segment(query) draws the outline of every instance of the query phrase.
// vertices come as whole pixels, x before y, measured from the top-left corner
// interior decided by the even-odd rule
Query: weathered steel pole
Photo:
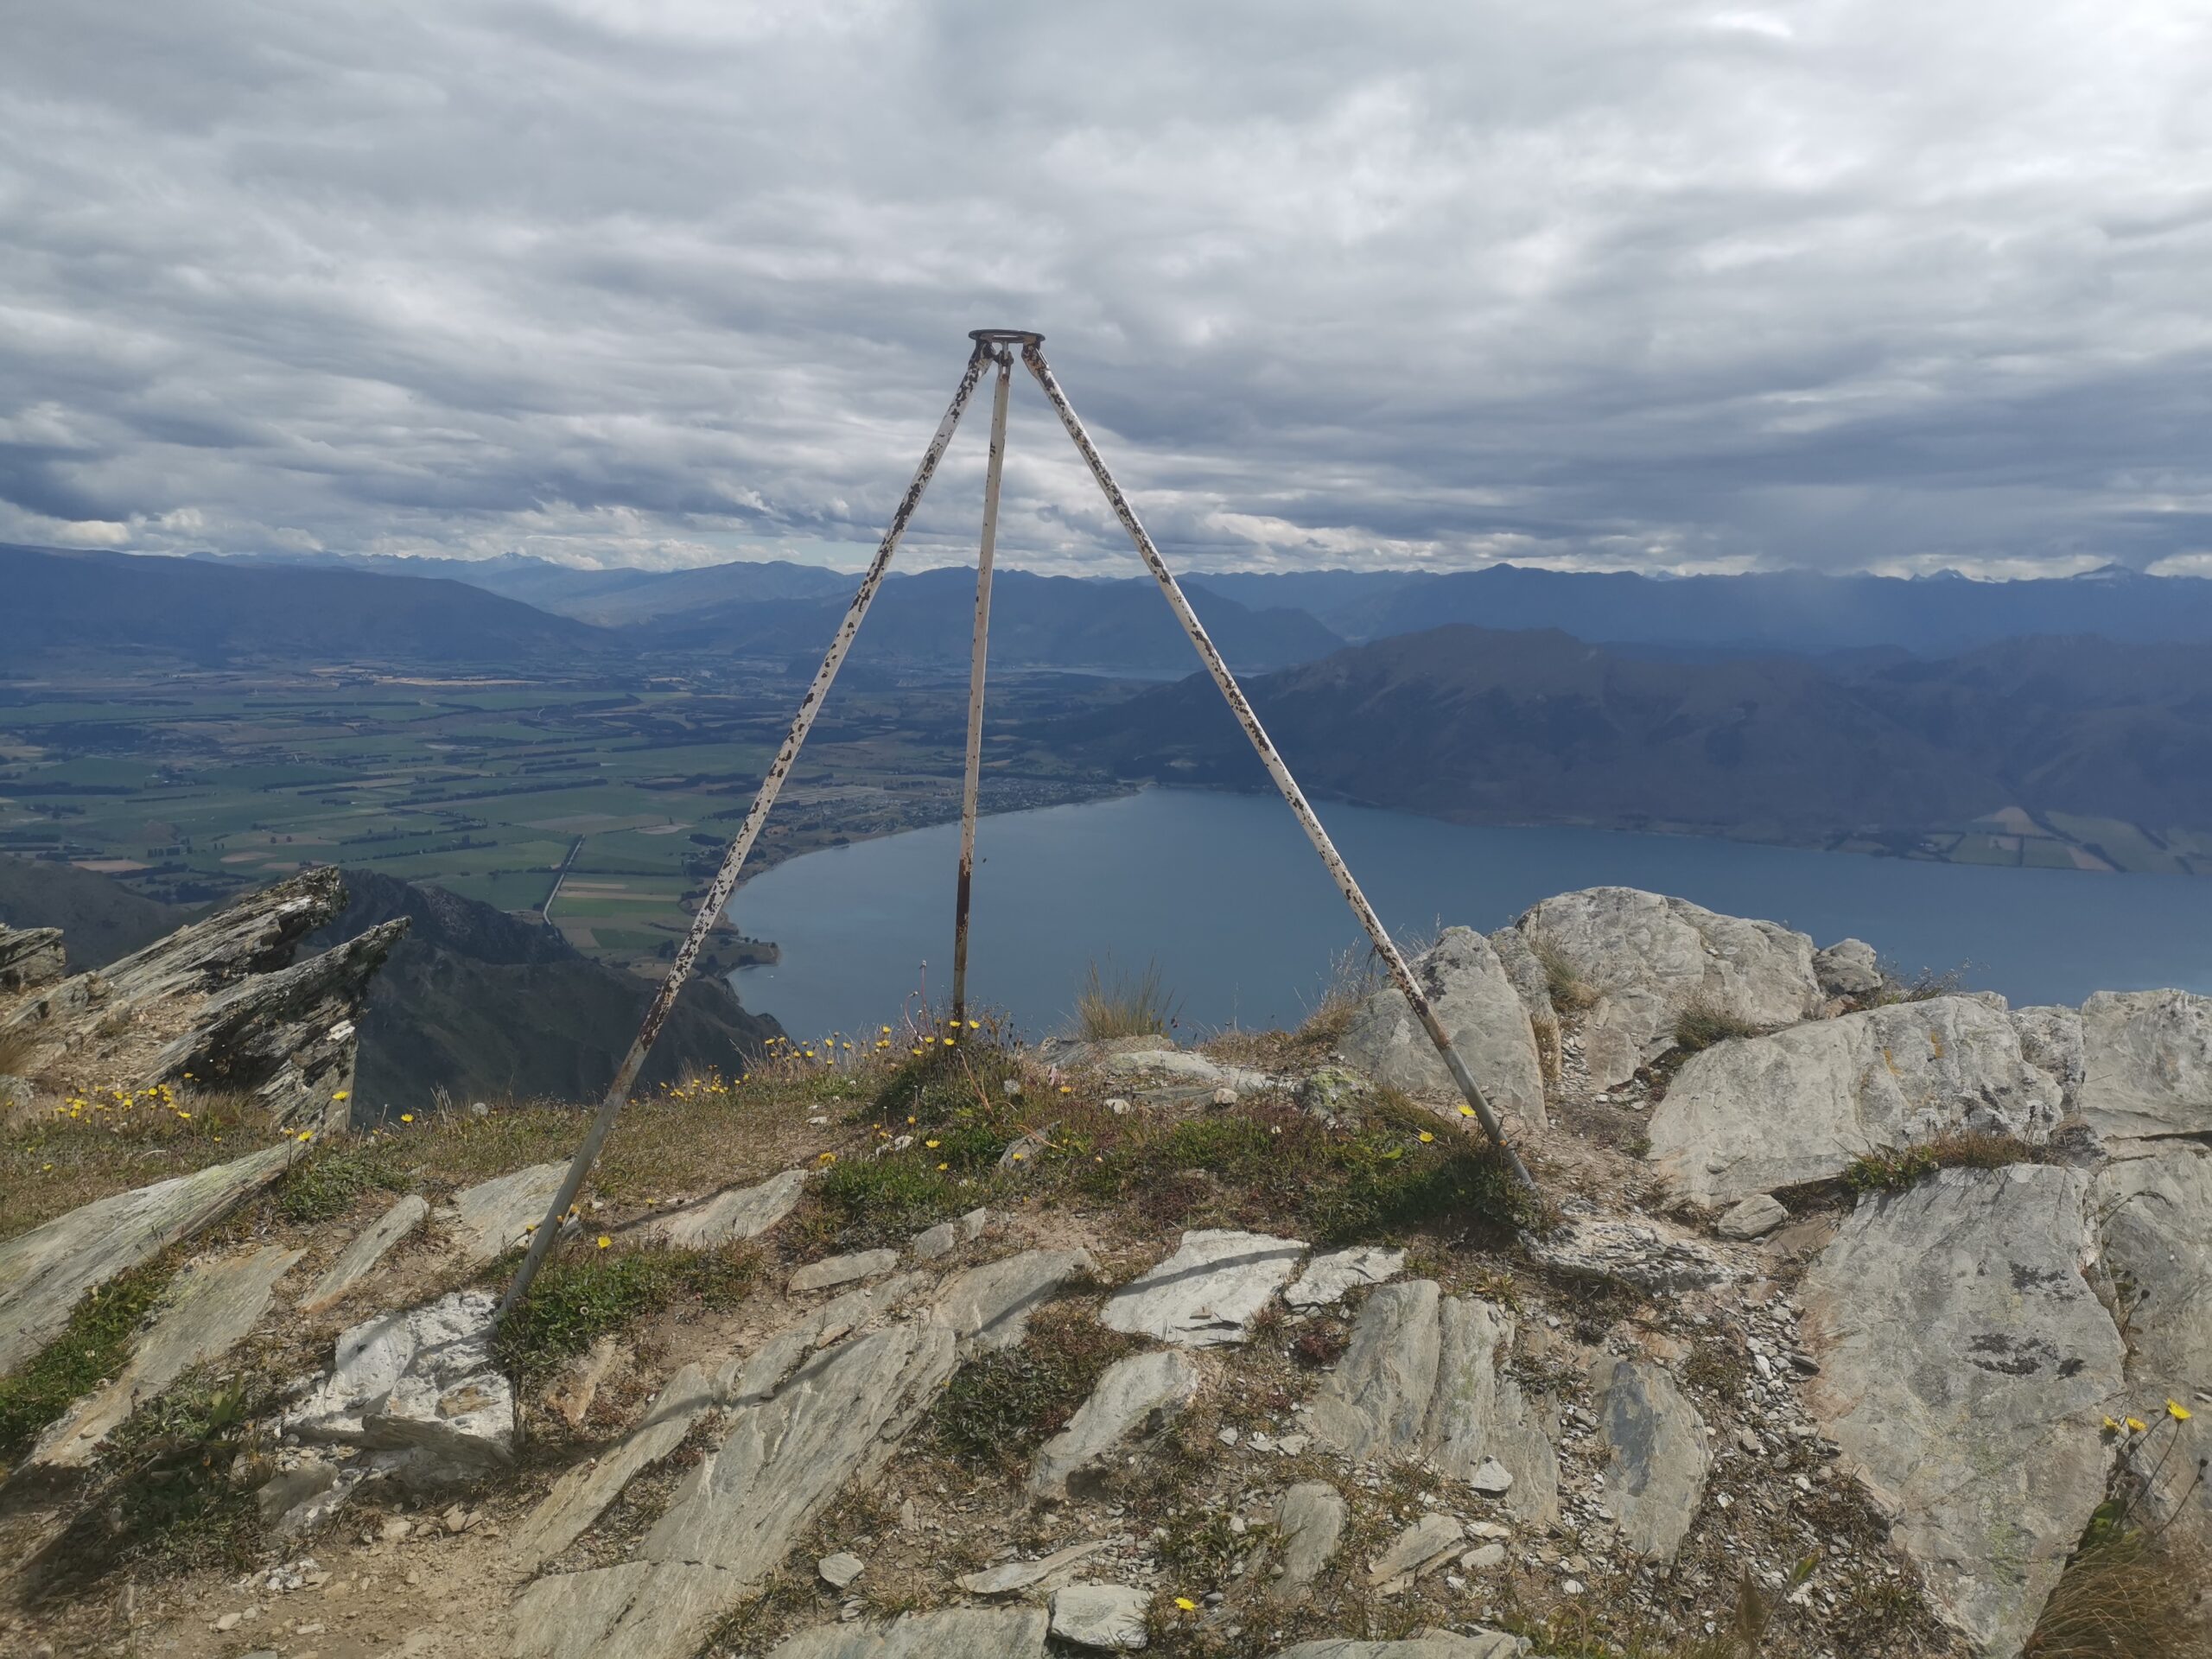
[[[979,341],[938,426],[775,757],[664,980],[657,991],[590,1126],[499,1306],[500,1319],[518,1303],[543,1263],[670,1013],[708,933],[727,905],[746,859],[801,748],[988,361],[992,354]]]
[[[1012,364],[1012,355],[1003,344],[992,344],[998,369],[994,394],[974,619],[960,847],[957,888],[950,1015],[955,1027],[966,1019],[966,982],[976,817],[978,807],[988,621]],[[981,346],[992,343],[992,331],[978,331],[972,336]]]
[[[1039,336],[1030,336],[1022,345],[1023,360],[1037,379],[1110,505],[1152,573],[1211,675],[1298,821],[1309,838],[1486,1133],[1523,1186],[1535,1191],[1534,1179],[1505,1139],[1495,1112],[1441,1025],[1421,986],[1337,849],[1133,509],[1115,480],[1045,360]]]

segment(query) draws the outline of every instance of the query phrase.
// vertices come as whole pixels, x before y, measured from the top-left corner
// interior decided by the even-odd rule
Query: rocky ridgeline
[[[343,1126],[357,1053],[355,1027],[372,976],[407,925],[403,921],[372,930],[335,949],[296,963],[299,943],[343,911],[346,896],[334,870],[313,869],[238,901],[99,971],[67,975],[59,931],[0,929],[0,1034],[11,1074],[0,1077],[0,1115],[13,1122],[83,1109],[78,1103],[120,1079],[132,1090],[191,1081],[195,1090],[247,1096],[255,1117],[284,1139],[234,1160],[99,1202],[0,1245],[0,1375],[18,1367],[58,1332],[83,1294],[207,1226],[281,1173],[302,1135]]]
[[[683,1659],[702,1650],[782,1659],[1010,1659],[1147,1646],[1303,1659],[1491,1659],[1543,1650],[1503,1626],[1592,1606],[1687,1638],[1722,1630],[1743,1578],[1787,1612],[1789,1653],[2019,1653],[2100,1504],[2123,1494],[2177,1547],[2212,1548],[2212,1491],[2197,1478],[2212,1408],[2212,1001],[2171,991],[2099,995],[2079,1008],[2012,1008],[1989,994],[1912,994],[1885,976],[1872,951],[1622,888],[1552,898],[1490,938],[1454,927],[1415,964],[1446,1025],[1537,1168],[1556,1219],[1506,1249],[1331,1248],[1262,1230],[1155,1231],[1142,1253],[1065,1207],[1022,1201],[936,1225],[892,1248],[795,1262],[626,1412],[621,1432],[545,1476],[530,1470],[529,1414],[582,1423],[620,1354],[604,1342],[533,1402],[493,1362],[491,1294],[467,1283],[543,1214],[560,1166],[521,1168],[430,1204],[410,1194],[315,1257],[262,1240],[194,1261],[147,1319],[129,1366],[50,1428],[29,1462],[61,1480],[141,1402],[290,1306],[355,1310],[323,1370],[289,1389],[261,1511],[285,1548],[351,1552],[342,1570],[296,1558],[162,1629],[175,1652],[231,1652],[261,1618],[296,1656],[317,1649],[320,1618],[281,1616],[288,1595],[409,1595],[432,1572],[448,1586],[397,1652]],[[1041,1046],[1033,1061],[1123,1113],[1199,1117],[1260,1098],[1349,1122],[1382,1085],[1432,1106],[1440,1132],[1470,1132],[1444,1072],[1393,992],[1362,1001],[1319,1062],[1240,1065],[1153,1039]],[[952,1490],[916,1432],[963,1368],[1017,1348],[1048,1305],[1126,1349],[1007,1486]],[[29,1329],[0,1364],[13,1365],[130,1251],[97,1240],[189,1234],[265,1173],[260,1155],[101,1203],[0,1246],[0,1330]],[[254,981],[302,984],[242,938],[282,932],[286,899],[241,906],[228,984],[193,982],[169,940],[73,1001],[49,940],[0,938],[0,974],[16,974],[55,1052],[103,1039],[74,1009],[189,980],[191,1030]],[[692,1248],[779,1236],[809,1181],[795,1168],[640,1219],[645,1237]],[[298,1039],[273,1070],[238,1073],[288,1122],[328,1082],[329,1027],[266,1020]],[[1155,1515],[1162,1480],[1213,1554],[1206,1569]],[[1052,1143],[1049,1122],[1006,1149],[1007,1180]],[[380,1298],[403,1258],[435,1297]],[[147,1055],[212,1052],[175,1030]],[[389,1517],[345,1543],[369,1503]]]

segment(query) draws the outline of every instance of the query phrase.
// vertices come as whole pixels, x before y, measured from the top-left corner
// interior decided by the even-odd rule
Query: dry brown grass
[[[1531,951],[1545,971],[1548,996],[1556,1013],[1570,1017],[1586,1011],[1598,1001],[1599,993],[1586,981],[1556,946],[1541,937],[1531,937],[1528,941]]]
[[[2212,1659],[2212,1560],[2200,1547],[2172,1533],[2125,1527],[2109,1537],[2089,1542],[2069,1564],[2024,1650],[2024,1659]]]
[[[1158,962],[1148,962],[1143,971],[1133,973],[1108,967],[1104,972],[1095,959],[1088,966],[1084,987],[1078,994],[1076,1010],[1077,1034],[1086,1041],[1102,1041],[1123,1037],[1165,1034],[1176,1022],[1179,1001],[1166,988]]]
[[[1844,1171],[1843,1183],[1853,1192],[1904,1191],[1939,1169],[1952,1167],[1992,1169],[2014,1164],[2048,1161],[2047,1152],[2006,1133],[1958,1129],[1943,1131],[1926,1140],[1899,1147],[1880,1149],[1860,1157]]]

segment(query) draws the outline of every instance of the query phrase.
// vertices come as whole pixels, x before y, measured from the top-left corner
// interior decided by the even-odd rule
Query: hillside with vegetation
[[[1619,887],[1558,895],[1491,935],[1450,928],[1416,966],[1537,1184],[1528,1192],[1478,1135],[1391,988],[1347,978],[1296,1032],[1225,1033],[1193,1049],[1158,1033],[1160,987],[1096,987],[1077,1031],[1029,1046],[977,1024],[892,1024],[649,1090],[624,1115],[528,1297],[502,1322],[496,1304],[582,1129],[574,1104],[458,1105],[350,1129],[359,1012],[416,919],[396,918],[314,955],[344,899],[334,874],[309,873],[194,923],[94,979],[68,976],[51,933],[0,933],[6,1211],[0,1231],[0,1624],[12,1651],[664,1659],[1032,1659],[1139,1648],[1176,1659],[2202,1658],[2212,1648],[2212,998],[2147,991],[2039,1009],[1895,979],[1874,950]]]

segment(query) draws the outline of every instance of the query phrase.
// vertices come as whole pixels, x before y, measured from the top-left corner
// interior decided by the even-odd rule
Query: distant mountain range
[[[1554,627],[1592,643],[1650,645],[1677,653],[1815,654],[1885,645],[1939,657],[2021,636],[2091,633],[2122,642],[2212,641],[2212,581],[2145,576],[2116,565],[2069,577],[1989,582],[1947,573],[1921,579],[1787,571],[1676,578],[1624,572],[1564,572],[1503,564],[1444,574],[1413,570],[1189,573],[1185,585],[1249,613],[1303,612],[1321,631],[1295,634],[1282,618],[1266,624],[1254,661],[1294,662],[1288,650],[1325,650],[1459,621],[1508,632]],[[855,576],[786,562],[735,562],[681,571],[583,570],[515,555],[480,561],[321,556],[323,567],[459,581],[579,620],[614,628],[671,617],[680,629],[730,621],[730,607],[787,601],[846,601]],[[1083,580],[1078,591],[1156,634],[1143,612],[1160,604],[1150,580],[1141,575]],[[911,581],[972,583],[972,571],[893,575],[886,596]],[[1155,645],[1140,649],[1128,666],[1180,666]],[[1023,649],[1022,662],[1063,642],[1050,627]],[[931,627],[944,619],[918,597],[907,601]],[[784,620],[813,619],[802,607]],[[908,644],[898,654],[921,661]]]
[[[677,573],[578,572],[527,560],[486,560],[485,573],[461,561],[378,560],[294,564],[260,560],[160,557],[0,546],[0,647],[16,662],[91,652],[159,654],[207,664],[247,661],[431,663],[454,669],[561,665],[679,652],[691,657],[819,660],[849,604],[853,578],[791,564],[735,564]],[[994,584],[993,664],[1144,675],[1181,672],[1196,659],[1152,582],[1086,581],[1006,569]],[[853,656],[856,664],[940,669],[967,662],[972,622],[975,572],[955,568],[893,578],[880,591]],[[1324,656],[1344,641],[1303,610],[1252,610],[1198,587],[1191,595],[1230,662],[1243,671],[1264,670]],[[542,602],[600,619],[595,625],[478,585],[481,582],[537,594]]]
[[[1939,661],[1857,652],[1825,662],[1777,658],[1676,662],[1592,646],[1556,631],[1500,632],[1458,624],[1373,642],[1253,681],[1247,688],[1264,723],[1305,785],[1319,793],[1467,822],[1598,824],[1804,842],[1956,829],[2008,808],[2124,820],[2154,830],[2212,829],[2212,657],[2196,645],[2123,645],[2093,639],[2018,639]],[[1265,783],[1247,742],[1210,683],[1195,677],[1052,728],[1049,741],[1135,778],[1244,787]]]
[[[1480,569],[1434,575],[1404,571],[1209,575],[1197,580],[1249,606],[1292,605],[1307,608],[1347,640],[1363,641],[1459,621],[1510,632],[1557,627],[1583,640],[1710,651],[1816,653],[1871,646],[1896,646],[1923,655],[1948,655],[2008,638],[2088,632],[2122,642],[2212,641],[2212,581],[2145,576],[2116,565],[2069,577],[1989,582],[1949,574],[1922,578],[1785,572],[1669,578],[1621,572],[1562,572],[1500,564]]]
[[[614,641],[586,626],[460,582],[264,563],[143,556],[102,551],[67,551],[0,544],[0,650],[10,663],[90,652],[153,653],[203,663],[269,660],[315,663],[370,660],[475,667],[556,659],[609,646]]]
[[[1051,667],[1137,673],[1181,673],[1196,664],[1193,650],[1153,582],[1092,581],[1005,569],[995,575],[990,627],[991,662],[999,666]],[[853,652],[855,662],[950,665],[969,658],[976,580],[973,569],[949,568],[887,581],[875,600]],[[731,601],[660,618],[650,626],[658,639],[671,645],[758,656],[789,652],[817,656],[826,647],[849,602],[849,593],[830,597],[760,602]],[[1285,608],[1254,610],[1197,585],[1187,594],[1224,655],[1238,669],[1261,670],[1309,660],[1340,647],[1342,639],[1304,611]]]

